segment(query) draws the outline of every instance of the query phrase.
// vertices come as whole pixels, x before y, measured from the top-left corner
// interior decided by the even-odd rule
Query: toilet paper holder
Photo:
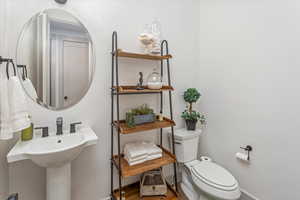
[[[250,158],[250,152],[253,150],[252,146],[248,145],[245,147],[239,147],[242,149],[246,151],[247,151],[247,159],[249,162]]]

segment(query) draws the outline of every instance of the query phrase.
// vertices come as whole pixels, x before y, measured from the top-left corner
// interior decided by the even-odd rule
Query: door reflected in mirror
[[[61,110],[70,107],[79,102],[84,96],[90,87],[93,77],[94,69],[93,45],[90,35],[87,30],[80,21],[68,12],[58,9],[50,9],[39,13],[32,17],[28,23],[24,27],[19,39],[17,50],[17,61],[19,74],[22,81],[23,87],[29,97],[41,105],[52,110]]]

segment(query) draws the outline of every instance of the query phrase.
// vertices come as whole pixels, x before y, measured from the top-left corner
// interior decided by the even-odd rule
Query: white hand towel
[[[13,133],[11,125],[10,116],[10,110],[8,94],[8,80],[6,76],[2,73],[0,71],[0,140],[5,140],[12,139],[13,137]]]
[[[23,89],[21,84],[19,78],[15,76],[13,76],[9,78],[8,83],[8,96],[10,108],[10,117],[12,130],[13,132],[17,132],[27,128],[30,127],[31,123],[29,117],[26,99],[26,96]]]
[[[30,97],[35,100],[38,99],[38,96],[35,88],[32,83],[30,79],[26,78],[23,82],[23,86],[25,90]]]

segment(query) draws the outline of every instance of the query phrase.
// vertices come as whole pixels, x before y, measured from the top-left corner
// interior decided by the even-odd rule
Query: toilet
[[[199,137],[202,131],[188,131],[185,129],[181,129],[179,130],[175,130],[174,136],[175,140],[175,151],[178,163],[183,163],[181,188],[184,193],[189,200],[238,200],[241,194],[238,182],[231,173],[221,166],[212,161],[208,159],[203,159],[203,161],[197,160],[198,147]]]

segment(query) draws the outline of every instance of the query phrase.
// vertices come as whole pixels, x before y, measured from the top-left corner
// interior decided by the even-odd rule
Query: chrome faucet
[[[56,135],[62,135],[63,133],[63,118],[62,117],[58,117],[56,120],[57,130]]]

